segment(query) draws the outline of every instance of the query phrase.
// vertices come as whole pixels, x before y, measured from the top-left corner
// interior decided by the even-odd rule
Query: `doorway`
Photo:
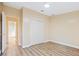
[[[15,50],[16,46],[18,46],[18,18],[16,17],[8,17],[7,15],[6,20],[6,26],[7,38],[7,48],[8,46],[7,50],[7,54],[8,52],[10,53],[6,55],[11,55],[15,53],[16,52],[11,52]]]
[[[16,44],[16,22],[14,21],[8,21],[8,44],[12,46]]]

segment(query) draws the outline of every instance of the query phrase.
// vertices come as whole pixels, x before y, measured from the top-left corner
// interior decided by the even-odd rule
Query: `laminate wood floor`
[[[31,47],[26,48],[22,48],[18,46],[13,44],[13,45],[8,47],[6,51],[3,55],[4,56],[79,56],[79,49],[74,48],[62,45],[50,42],[46,42],[48,43],[43,43],[31,46]]]

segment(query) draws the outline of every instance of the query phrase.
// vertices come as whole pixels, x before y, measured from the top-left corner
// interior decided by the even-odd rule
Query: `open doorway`
[[[16,22],[14,21],[8,21],[8,44],[12,46],[16,44]]]
[[[7,45],[8,49],[7,50],[7,54],[8,52],[10,53],[6,55],[11,55],[15,53],[16,52],[11,52],[15,50],[15,49],[18,45],[18,18],[16,17],[8,17],[7,15],[6,20],[6,26],[7,38]]]

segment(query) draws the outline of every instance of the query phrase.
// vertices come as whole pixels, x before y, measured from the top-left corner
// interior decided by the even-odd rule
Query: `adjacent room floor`
[[[43,43],[31,46],[32,47],[24,48],[24,49],[20,47],[19,48],[16,44],[12,44],[12,47],[10,44],[6,51],[3,55],[6,56],[79,56],[79,49],[77,49],[70,47],[58,44],[50,42],[46,42],[48,43]]]

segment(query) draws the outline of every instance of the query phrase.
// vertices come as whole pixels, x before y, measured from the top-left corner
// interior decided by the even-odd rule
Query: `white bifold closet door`
[[[30,34],[31,44],[33,45],[34,44],[38,44],[43,42],[44,40],[44,23],[42,21],[32,20],[30,24]]]

